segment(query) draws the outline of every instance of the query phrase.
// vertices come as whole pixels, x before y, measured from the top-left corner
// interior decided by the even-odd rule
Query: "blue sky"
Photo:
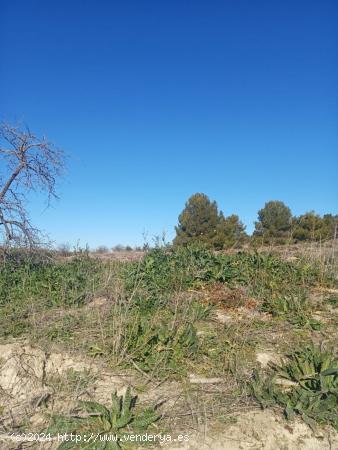
[[[270,199],[282,199],[296,215],[312,209],[320,213],[337,212],[338,86],[338,4],[336,0],[301,1],[297,0],[136,1],[92,0],[88,1],[0,0],[0,43],[1,49],[0,86],[0,119],[25,121],[33,131],[44,133],[69,154],[68,171],[59,184],[60,199],[47,210],[40,198],[31,198],[30,209],[35,223],[48,232],[56,242],[79,242],[83,245],[143,244],[143,231],[150,236],[167,231],[168,240],[173,237],[178,215],[188,197],[195,192],[204,192],[217,202],[226,215],[236,212],[251,232],[259,209]]]

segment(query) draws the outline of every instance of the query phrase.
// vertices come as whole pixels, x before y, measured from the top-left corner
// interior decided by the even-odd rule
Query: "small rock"
[[[190,383],[195,384],[211,384],[220,383],[224,381],[222,378],[210,378],[200,377],[196,375],[190,373],[189,378]]]

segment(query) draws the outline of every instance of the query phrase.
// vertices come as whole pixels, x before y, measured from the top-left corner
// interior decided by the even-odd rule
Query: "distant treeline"
[[[174,245],[184,245],[194,241],[205,243],[216,249],[239,247],[246,243],[251,242],[261,244],[271,243],[282,244],[303,241],[320,241],[334,239],[337,233],[338,215],[326,214],[321,216],[312,211],[299,216],[293,216],[290,208],[281,201],[269,201],[258,212],[258,219],[255,223],[255,229],[252,236],[247,235],[245,226],[237,215],[224,216],[223,212],[218,210],[217,202],[210,200],[208,196],[202,193],[196,193],[189,198],[182,213],[179,215]]]
[[[139,252],[144,250],[144,245],[143,247],[139,246],[135,246],[133,247],[129,245],[124,245],[118,244],[110,248],[105,245],[100,245],[94,249],[90,249],[88,245],[85,248],[73,247],[68,243],[63,243],[58,245],[56,249],[58,253],[64,256],[70,255],[74,253],[86,253],[93,252],[99,254],[106,254],[112,252],[133,252],[137,251]]]
[[[313,211],[307,212],[299,216],[293,216],[290,208],[281,201],[275,200],[265,203],[264,207],[258,211],[258,216],[253,234],[249,236],[246,232],[246,227],[237,215],[233,214],[225,217],[215,201],[210,200],[208,196],[202,193],[196,193],[189,198],[178,218],[178,224],[175,228],[176,236],[173,241],[173,246],[186,245],[193,242],[198,242],[206,244],[210,247],[219,250],[230,248],[238,248],[248,244],[260,245],[269,244],[287,244],[305,241],[324,241],[337,238],[338,232],[338,215],[328,214],[321,216]],[[146,243],[142,246],[116,245],[112,248],[102,245],[93,250],[71,248],[70,244],[61,244],[57,249],[59,253],[65,256],[81,251],[93,252],[99,254],[104,254],[112,252],[122,252],[141,251],[168,244],[164,236],[153,238],[153,244]]]

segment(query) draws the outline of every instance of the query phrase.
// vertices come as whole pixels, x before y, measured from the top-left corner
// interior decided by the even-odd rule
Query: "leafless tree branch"
[[[56,182],[63,172],[64,168],[64,153],[43,137],[39,138],[28,129],[20,126],[13,126],[3,122],[0,126],[0,226],[2,230],[3,240],[7,243],[32,247],[41,243],[41,232],[32,226],[26,207],[28,194],[32,191],[39,191],[47,194],[48,205],[52,198],[57,198],[56,189]]]

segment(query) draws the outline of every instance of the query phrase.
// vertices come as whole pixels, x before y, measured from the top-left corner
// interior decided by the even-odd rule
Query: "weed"
[[[254,374],[254,380],[251,385],[253,394],[262,407],[278,405],[283,408],[287,418],[291,419],[297,414],[301,416],[306,423],[312,427],[317,423],[330,424],[338,430],[338,360],[331,350],[323,350],[319,347],[311,345],[288,356],[287,360],[280,365],[273,365],[273,371],[268,377],[263,377],[257,373]],[[277,382],[281,379],[287,379],[291,384],[283,388],[283,384]]]
[[[137,327],[134,322],[130,322],[127,337],[127,352],[132,361],[136,363],[146,372],[151,372],[153,376],[160,377],[165,376],[169,373],[173,374],[178,373],[184,374],[185,372],[183,361],[194,357],[198,349],[198,339],[194,323],[176,320],[169,310],[164,315],[162,311],[161,317],[158,312],[154,318],[138,316]]]
[[[44,307],[67,306],[82,305],[92,290],[92,286],[96,284],[100,280],[102,272],[102,264],[94,259],[87,257],[81,257],[65,262],[59,262],[52,260],[44,261],[26,260],[20,261],[13,265],[7,263],[0,265],[0,306],[10,303],[15,304],[25,298],[30,298],[36,300],[43,301]]]
[[[290,287],[303,288],[322,282],[329,284],[332,280],[329,276],[323,281],[321,272],[316,266],[304,261],[290,262],[284,261],[279,257],[271,254],[247,253],[239,253],[232,255],[221,253],[216,254],[201,246],[193,245],[192,246],[175,249],[157,249],[148,253],[142,261],[131,265],[127,268],[126,277],[130,288],[137,285],[150,292],[162,292],[182,290],[190,288],[197,288],[208,283],[227,283],[230,287],[240,285],[249,287],[254,296],[264,299],[269,299],[269,297],[290,292]]]
[[[161,417],[154,409],[150,408],[139,411],[135,409],[137,397],[132,396],[130,388],[128,388],[124,396],[119,396],[114,392],[111,397],[111,405],[109,408],[97,402],[91,401],[84,401],[80,402],[80,412],[85,414],[69,417],[58,415],[52,416],[50,425],[47,432],[53,435],[64,433],[72,433],[81,436],[81,442],[64,441],[58,448],[60,450],[75,448],[84,449],[90,448],[94,450],[116,450],[124,448],[124,441],[128,442],[128,437],[132,434],[143,432]]]
[[[82,350],[91,356],[102,359],[110,367],[136,369],[148,380],[180,379],[192,374],[232,377],[235,387],[246,382],[255,363],[255,348],[276,331],[276,341],[271,345],[282,346],[278,332],[288,330],[288,342],[296,337],[298,342],[305,341],[313,329],[318,329],[322,324],[312,318],[312,309],[308,294],[311,287],[321,284],[330,285],[333,280],[315,265],[305,260],[286,261],[276,255],[253,252],[241,252],[234,254],[215,253],[201,246],[194,245],[174,249],[167,247],[150,250],[142,260],[130,262],[102,261],[84,254],[67,261],[58,261],[48,258],[28,259],[22,256],[7,261],[0,268],[0,336],[30,336],[42,343],[59,345],[65,349]],[[234,295],[236,308],[240,292],[258,301],[254,304],[279,319],[266,322],[240,317],[224,325],[215,320],[213,307],[198,300],[202,292],[209,292],[215,285]],[[80,390],[85,390],[86,381],[75,373],[69,375],[68,385]],[[108,298],[104,306],[87,306],[88,301],[97,296]]]
[[[75,317],[71,315],[66,315],[60,320],[55,323],[48,329],[46,333],[49,340],[56,342],[64,342],[73,339],[73,332],[75,328],[79,325],[79,320]]]
[[[327,284],[331,282],[329,278],[323,281],[321,272],[313,265],[301,260],[295,263],[287,262],[276,256],[253,253],[238,253],[234,255],[213,252],[201,246],[194,245],[183,248],[158,248],[147,253],[141,261],[124,263],[116,262],[105,262],[92,258],[85,254],[75,257],[69,261],[57,261],[50,258],[30,258],[21,254],[8,260],[0,266],[0,334],[18,336],[27,332],[31,326],[30,318],[48,309],[77,308],[82,306],[95,295],[116,296],[116,290],[125,292],[128,299],[122,303],[119,314],[126,314],[134,307],[146,314],[158,308],[165,308],[173,294],[191,289],[199,289],[205,285],[219,283],[226,284],[230,287],[244,286],[251,295],[261,301],[264,309],[273,313],[293,316],[305,313],[307,288],[322,282]],[[52,339],[62,339],[63,330],[50,331]]]
[[[215,309],[213,305],[205,305],[197,301],[192,303],[191,307],[192,317],[192,321],[198,321],[207,320],[213,317],[214,309]]]
[[[46,260],[21,256],[21,258],[7,261],[0,266],[0,336],[7,336],[11,335],[15,337],[22,335],[31,329],[30,317],[39,315],[49,309],[79,308],[105,285],[106,274],[111,269],[101,262],[85,256],[75,258],[70,261],[62,262],[50,259]],[[53,334],[58,334],[56,329]]]
[[[338,307],[338,295],[333,295],[331,296],[326,300],[328,304],[332,306],[333,307]]]

